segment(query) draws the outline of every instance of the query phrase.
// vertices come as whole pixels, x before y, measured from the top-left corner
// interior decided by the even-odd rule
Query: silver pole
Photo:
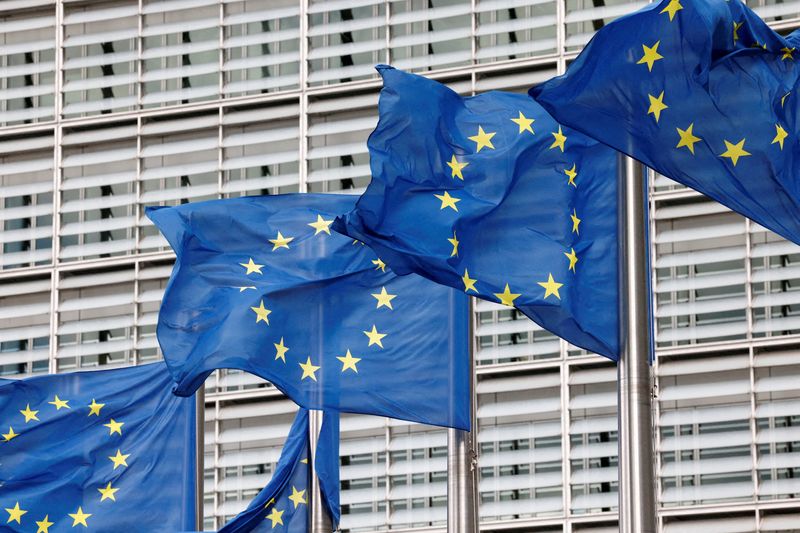
[[[476,407],[476,389],[475,372],[472,298],[470,298],[469,327],[469,357],[471,386],[470,395],[471,432],[448,428],[448,444],[447,529],[448,533],[475,533],[479,532],[477,466],[476,439],[477,430]]]
[[[650,355],[650,324],[647,263],[644,259],[648,249],[645,213],[645,181],[642,164],[621,153],[618,157],[619,188],[620,264],[620,344],[622,348],[618,365],[619,533],[655,533],[657,525],[656,492],[654,460]]]
[[[330,533],[333,529],[330,517],[324,507],[319,480],[316,474],[315,465],[316,451],[323,418],[323,412],[319,410],[309,410],[309,443],[310,453],[309,466],[312,472],[312,481],[310,493],[309,492],[310,533]]]
[[[195,448],[195,531],[203,531],[204,527],[204,431],[205,427],[204,423],[205,413],[205,386],[203,383],[195,394],[195,417],[196,421],[195,434],[196,441]]]

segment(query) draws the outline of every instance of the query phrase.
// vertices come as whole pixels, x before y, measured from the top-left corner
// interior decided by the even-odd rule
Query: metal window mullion
[[[218,59],[218,100],[222,100],[224,97],[225,76],[224,67],[225,52],[224,43],[224,35],[225,31],[224,20],[224,3],[219,1],[218,8]]]
[[[750,389],[749,397],[751,410],[749,420],[751,436],[750,450],[751,460],[751,477],[753,485],[753,500],[757,503],[760,485],[758,474],[758,451],[757,436],[758,430],[757,425],[756,402],[755,351],[752,345],[750,345],[748,350]]]
[[[219,486],[221,481],[220,472],[221,467],[219,466],[221,453],[220,452],[219,437],[221,432],[220,423],[221,425],[220,412],[220,400],[215,400],[213,404],[214,410],[214,441],[213,445],[214,451],[214,466],[213,470],[214,476],[214,486],[212,492],[214,503],[212,514],[215,529],[221,526],[216,514],[216,510],[220,505],[222,501]],[[205,432],[205,421],[203,421],[203,427]]]
[[[142,187],[141,178],[143,164],[142,161],[142,118],[137,116],[136,125],[136,155],[135,159],[136,167],[135,171],[136,175],[133,185],[133,192],[136,198],[136,202],[134,208],[136,219],[134,231],[135,246],[134,248],[138,256],[140,252],[139,246],[142,240],[142,229],[139,223],[144,212],[144,208],[142,204]]]
[[[652,321],[651,328],[653,350],[652,373],[652,380],[653,392],[652,405],[654,410],[653,429],[653,439],[655,463],[656,496],[657,514],[660,504],[662,481],[661,474],[662,464],[660,450],[661,441],[659,427],[661,407],[658,397],[659,385],[659,361],[655,346],[656,342],[657,328],[655,313],[657,305],[655,289],[657,285],[656,262],[656,246],[654,237],[656,233],[656,219],[655,215],[656,203],[652,194],[655,188],[656,171],[647,167],[647,196],[649,221],[647,221],[649,234],[648,242],[650,262],[650,300],[652,313],[650,319]],[[657,518],[657,526],[660,530],[663,526],[661,520]],[[672,298],[676,297],[673,292]]]
[[[561,408],[560,415],[561,421],[562,479],[562,518],[569,518],[571,505],[571,492],[570,488],[571,474],[570,449],[571,450],[570,436],[569,383],[569,367],[566,361],[563,357],[565,347],[562,345],[562,361],[559,366],[560,374],[560,398]]]
[[[385,15],[384,19],[385,31],[385,63],[390,65],[392,61],[391,48],[391,4],[390,0],[384,0]]]
[[[133,344],[133,348],[131,356],[131,361],[133,365],[138,365],[139,363],[138,341],[139,337],[138,332],[139,328],[140,282],[140,274],[141,262],[137,260],[134,264],[134,280],[133,287],[134,295],[133,318],[133,327],[131,333]]]
[[[565,49],[566,33],[565,20],[566,8],[565,4],[566,0],[555,0],[556,8],[556,45],[557,67],[557,74],[563,74],[566,69]]]
[[[137,27],[136,45],[137,49],[136,65],[137,75],[137,79],[135,83],[136,99],[136,103],[134,107],[134,112],[137,112],[143,108],[143,95],[144,91],[143,80],[143,20],[144,16],[143,11],[143,0],[138,0]]]
[[[746,279],[745,283],[746,301],[746,313],[747,329],[746,338],[749,342],[753,337],[754,318],[753,301],[752,254],[752,237],[751,235],[752,223],[749,218],[745,218],[745,271]],[[765,291],[766,295],[769,291],[769,281],[764,281]],[[766,317],[766,309],[765,311],[765,319]]]
[[[386,478],[384,495],[385,501],[385,515],[384,522],[387,528],[388,528],[391,522],[391,457],[391,443],[392,431],[387,419],[384,419],[385,451],[386,456],[385,463],[385,474]]]
[[[63,97],[62,93],[63,89],[63,78],[64,74],[63,65],[64,60],[63,56],[64,52],[63,24],[64,10],[63,0],[57,0],[55,7],[55,41],[54,60],[55,64],[54,68],[55,72],[54,79],[54,120],[59,123],[62,118]]]
[[[217,162],[217,181],[218,189],[217,198],[224,198],[223,190],[224,182],[223,162],[224,158],[223,156],[224,150],[223,144],[224,130],[223,122],[224,116],[223,108],[219,106],[218,113],[218,129]],[[245,146],[241,149],[244,153]]]
[[[471,5],[470,14],[471,18],[470,31],[471,57],[470,65],[474,65],[478,64],[477,57],[478,48],[477,43],[477,20],[478,16],[477,11],[477,0],[471,0]],[[473,70],[472,77],[472,92],[475,93],[475,74]]]
[[[298,123],[299,129],[298,152],[298,191],[302,193],[308,192],[307,176],[308,172],[308,163],[307,159],[308,147],[308,100],[307,87],[308,80],[308,30],[309,26],[308,15],[308,0],[300,0],[300,32],[299,53],[300,57],[299,84],[300,89]]]

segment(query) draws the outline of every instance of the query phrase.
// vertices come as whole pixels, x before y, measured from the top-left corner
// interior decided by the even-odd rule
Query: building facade
[[[382,62],[435,77],[465,95],[493,89],[521,91],[560,72],[600,26],[646,3],[619,0],[3,0],[0,13],[0,376],[9,378],[150,362],[160,357],[155,331],[158,309],[174,256],[144,214],[144,207],[254,194],[297,192],[361,192],[370,178],[365,140],[376,123],[378,82],[372,65]],[[715,203],[660,176],[650,176],[650,224],[657,353],[655,414],[661,531],[668,532],[800,532],[800,360],[800,249]],[[486,302],[475,303],[481,524],[483,532],[616,532],[617,468],[615,369],[609,361],[565,344],[513,310]],[[343,416],[341,442],[343,529],[349,531],[442,531],[446,520],[446,431],[436,428],[367,416]],[[262,381],[238,372],[217,372],[206,385],[205,523],[212,530],[243,508],[269,479],[293,416],[293,405]],[[799,0],[756,0],[757,12],[781,31],[800,26]]]

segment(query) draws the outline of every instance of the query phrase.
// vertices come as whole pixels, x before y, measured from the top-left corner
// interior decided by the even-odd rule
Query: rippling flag
[[[442,84],[386,66],[377,67],[384,81],[379,104],[380,122],[368,141],[373,179],[354,210],[336,222],[335,229],[369,244],[397,274],[413,272],[487,300],[518,308],[538,324],[575,345],[614,359],[618,358],[617,189],[615,153],[603,145],[557,123],[540,106],[524,95],[491,92],[465,99]]]
[[[41,376],[0,383],[0,507],[3,513],[0,529],[46,533],[86,529],[96,531],[182,531],[194,529],[195,407],[193,399],[177,397],[171,393],[172,382],[163,362],[140,366],[100,371]],[[160,512],[152,512],[154,504]]]
[[[800,101],[798,93],[800,30],[784,38],[769,28],[756,14],[739,1],[663,0],[603,27],[564,75],[531,89],[530,94],[558,120],[636,158],[661,173],[708,196],[800,245],[800,155],[797,139]]]
[[[220,529],[221,533],[270,532],[277,528],[280,532],[295,533],[305,533],[309,531],[309,511],[312,470],[310,466],[311,457],[309,443],[309,414],[307,410],[300,409],[291,428],[276,468],[269,482],[252,501],[246,509]],[[315,466],[321,481],[320,488],[324,504],[323,509],[328,512],[335,531],[339,518],[339,446],[338,415],[325,412],[316,450]]]
[[[160,310],[157,334],[167,363],[177,385],[176,394],[191,394],[215,368],[237,368],[268,380],[302,407],[371,414],[464,429],[469,428],[468,302],[464,295],[416,276],[397,276],[367,246],[329,230],[334,218],[352,208],[356,198],[345,195],[295,194],[241,198],[148,209],[148,214],[174,248],[177,258]]]

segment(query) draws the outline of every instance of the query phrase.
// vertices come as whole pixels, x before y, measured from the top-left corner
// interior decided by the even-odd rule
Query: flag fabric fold
[[[698,0],[690,2],[663,0],[619,19],[602,28],[564,74],[530,89],[530,94],[558,120],[637,159],[666,176],[704,194],[800,245],[800,161],[797,138],[800,98],[798,94],[800,30],[782,38],[739,0],[727,1]]]
[[[353,210],[336,221],[333,228],[368,244],[399,275],[412,272],[486,300],[517,308],[538,324],[575,345],[616,360],[618,356],[617,187],[615,153],[607,147],[557,123],[539,105],[524,95],[493,91],[466,99],[438,82],[381,65],[378,69],[385,83],[379,99],[379,124],[368,140],[372,180]]]
[[[52,532],[86,528],[96,531],[185,531],[194,529],[195,407],[193,398],[176,397],[171,392],[172,382],[163,362],[110,370],[39,376],[0,384],[0,508],[3,515],[0,530]],[[152,513],[154,502],[162,512]]]
[[[274,473],[270,481],[251,502],[248,507],[220,529],[220,533],[268,532],[276,529],[289,533],[305,533],[309,531],[311,494],[311,456],[309,442],[309,412],[301,408],[296,415]],[[326,510],[330,515],[334,531],[339,520],[339,495],[338,414],[325,412],[316,451],[315,466],[321,481],[320,487]],[[319,475],[323,471],[325,476]]]
[[[343,195],[294,194],[268,197],[250,197],[148,209],[148,214],[174,248],[177,259],[160,309],[157,335],[179,395],[191,394],[215,368],[239,368],[267,379],[302,407],[378,415],[464,429],[469,427],[468,301],[464,295],[416,276],[397,276],[367,246],[329,230],[335,217],[353,208],[355,197]]]

